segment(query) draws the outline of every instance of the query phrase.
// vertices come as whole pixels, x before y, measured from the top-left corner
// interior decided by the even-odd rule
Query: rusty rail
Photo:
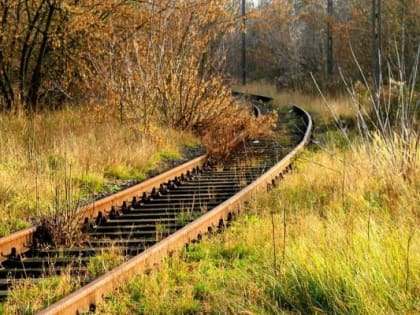
[[[120,204],[125,200],[130,200],[133,196],[140,195],[144,192],[150,191],[154,187],[159,187],[159,185],[196,167],[201,167],[207,159],[207,155],[203,155],[157,176],[124,190],[88,204],[85,208],[81,209],[77,219],[82,220],[86,217],[92,218],[96,216],[99,211],[104,211],[110,209],[111,206]],[[32,242],[36,231],[36,227],[29,227],[29,228],[16,232],[8,236],[0,238],[0,263],[4,261],[6,256],[15,248],[17,253],[23,253],[28,250],[28,248]],[[241,141],[246,136],[245,133],[242,133],[230,142],[230,147]],[[270,100],[269,98],[261,96],[253,96],[260,100]],[[242,93],[234,92],[233,95],[242,95]]]
[[[93,217],[99,213],[97,212],[108,210],[113,205],[121,204],[125,200],[130,200],[133,196],[140,195],[144,192],[150,191],[154,187],[159,187],[160,184],[165,182],[198,166],[202,166],[207,159],[207,155],[203,155],[192,160],[150,179],[112,195],[91,203],[81,210],[78,216],[80,220],[86,217]],[[22,253],[28,250],[28,248],[32,242],[37,227],[30,227],[7,236],[0,239],[0,262],[4,261],[6,256],[11,252],[12,248],[16,249],[18,253]]]
[[[26,229],[22,230],[0,239],[0,262],[5,261],[5,256],[9,254],[14,247],[19,253],[25,251],[32,242],[34,234],[36,230],[36,227],[31,227]]]
[[[307,128],[303,138],[299,144],[285,157],[259,178],[232,197],[199,218],[184,227],[160,242],[156,244],[85,286],[77,290],[39,313],[39,315],[66,314],[74,314],[96,308],[96,306],[105,296],[109,294],[124,281],[128,280],[134,276],[141,273],[157,264],[165,257],[169,254],[180,249],[191,241],[212,230],[222,222],[226,220],[241,209],[244,205],[245,201],[256,197],[258,193],[274,185],[283,173],[287,172],[289,166],[293,161],[297,155],[310,141],[313,125],[311,116],[304,110],[294,105],[294,110],[298,112],[306,120]]]
[[[159,187],[159,185],[196,167],[201,167],[207,159],[207,155],[203,155],[161,174],[156,176],[136,185],[92,203],[84,210],[80,213],[79,217],[82,219],[85,217],[93,217],[97,215],[99,211],[103,211],[108,210],[112,205],[116,206],[120,204],[124,201],[128,201],[134,196],[139,195],[150,190],[154,187]]]

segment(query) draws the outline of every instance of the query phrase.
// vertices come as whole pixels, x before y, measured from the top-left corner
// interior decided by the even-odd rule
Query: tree
[[[127,9],[134,6],[133,2],[126,0],[101,1],[97,0],[74,1],[66,0],[0,0],[0,7],[0,70],[0,109],[10,111],[21,105],[29,112],[38,110],[45,106],[47,100],[61,102],[63,98],[71,96],[72,87],[80,87],[81,83],[91,79],[91,75],[94,71],[87,55],[101,56],[108,37],[117,34],[112,32],[110,22],[115,16],[119,16],[120,27],[124,25],[123,16],[127,13]],[[129,16],[139,16],[136,11]]]
[[[327,32],[327,72],[330,77],[333,75],[333,34],[332,30],[333,16],[333,0],[328,0],[327,9],[328,13]]]
[[[372,75],[374,83],[374,90],[375,98],[379,97],[378,96],[378,92],[380,83],[380,75],[381,67],[380,63],[381,47],[381,0],[372,0]],[[378,102],[377,98],[375,102]]]
[[[335,68],[352,80],[361,80],[362,76],[356,64],[357,62],[364,71],[364,75],[371,81],[380,82],[379,69],[389,65],[393,70],[402,69],[402,77],[407,77],[406,69],[415,64],[420,34],[420,7],[417,0],[392,0],[388,1],[372,0],[300,0],[296,1],[284,0],[273,0],[250,12],[247,24],[248,76],[252,80],[264,78],[277,81],[279,87],[286,88],[291,86],[309,88],[312,84],[309,73],[312,73],[320,84],[335,90],[342,85]],[[240,59],[239,49],[229,55],[230,64]],[[239,77],[232,67],[229,72]]]

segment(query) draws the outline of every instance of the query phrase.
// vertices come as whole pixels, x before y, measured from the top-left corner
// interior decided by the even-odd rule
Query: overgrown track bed
[[[110,248],[116,248],[128,260],[119,267],[102,276],[45,310],[42,314],[74,314],[79,311],[94,307],[101,299],[115,287],[116,282],[124,280],[151,267],[167,254],[182,247],[203,235],[225,225],[239,210],[246,200],[257,194],[259,190],[268,188],[276,183],[288,169],[297,152],[308,142],[312,126],[311,118],[307,113],[295,107],[293,113],[282,119],[276,138],[252,140],[242,144],[228,162],[221,165],[213,164],[202,157],[141,184],[92,204],[81,215],[81,228],[87,237],[82,246],[74,248],[61,248],[32,246],[33,229],[0,241],[0,249],[4,257],[0,270],[0,293],[3,298],[10,289],[23,278],[36,278],[68,272],[70,266],[71,274],[80,275],[86,274],[86,267],[91,257]],[[6,256],[4,250],[10,250]]]

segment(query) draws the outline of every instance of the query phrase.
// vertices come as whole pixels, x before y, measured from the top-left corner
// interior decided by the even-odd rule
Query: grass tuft
[[[158,314],[182,314],[197,305],[197,312],[204,314],[287,314],[291,313],[314,314],[414,314],[420,312],[420,242],[416,228],[419,222],[419,172],[414,168],[411,179],[407,180],[406,172],[398,172],[387,163],[387,150],[380,152],[384,147],[379,138],[370,144],[362,143],[356,138],[349,144],[348,140],[338,141],[334,135],[319,140],[322,146],[304,154],[296,164],[294,173],[288,176],[270,195],[264,194],[251,203],[246,213],[221,234],[215,234],[190,247],[179,255],[169,258],[156,270],[132,280],[115,296],[100,307],[99,314],[108,314],[117,307],[124,308],[124,314],[138,312]],[[331,120],[326,111],[325,118],[327,126]]]
[[[181,157],[180,148],[197,144],[198,139],[188,132],[180,132],[155,126],[149,130],[144,130],[134,121],[121,124],[112,118],[104,119],[109,115],[101,115],[86,108],[80,108],[35,114],[30,117],[0,114],[0,196],[0,236],[7,235],[31,224],[29,218],[45,214],[47,208],[52,208],[58,183],[64,183],[65,169],[71,167],[72,183],[80,194],[74,198],[89,198],[96,194],[104,194],[114,190],[115,185],[122,185],[121,181],[143,181],[150,170],[160,167],[159,163],[164,159],[172,160]]]

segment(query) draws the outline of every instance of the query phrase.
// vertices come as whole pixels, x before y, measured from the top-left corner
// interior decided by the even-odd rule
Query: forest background
[[[297,103],[311,110],[316,120],[316,139],[310,152],[300,160],[293,175],[269,197],[264,195],[230,231],[166,262],[158,273],[132,280],[115,300],[109,299],[102,312],[127,313],[139,312],[152,313],[280,313],[290,311],[305,313],[419,313],[420,242],[418,237],[420,176],[419,99],[420,0],[274,0],[270,1],[208,0],[0,0],[0,235],[6,235],[39,221],[39,216],[65,213],[81,200],[120,189],[123,182],[144,180],[161,162],[183,159],[182,148],[195,148],[202,142],[209,151],[226,151],[228,140],[244,128],[257,132],[271,119],[256,121],[231,95],[232,87],[239,88],[245,73],[248,84],[243,90],[272,95],[278,104]],[[68,274],[58,279],[46,280],[37,285],[24,284],[22,290],[15,290],[0,310],[12,314],[30,312],[43,307],[78,286]],[[122,259],[111,254],[91,266],[95,275],[106,271]],[[66,193],[70,183],[75,189],[73,199]],[[281,261],[273,248],[282,253]]]
[[[108,111],[119,112],[122,106],[125,115],[133,114],[144,123],[158,111],[164,121],[183,128],[190,127],[205,118],[191,117],[195,107],[209,108],[205,103],[213,103],[214,98],[224,96],[223,88],[229,85],[226,78],[239,78],[241,74],[241,32],[246,31],[246,72],[249,80],[266,80],[275,83],[279,89],[295,88],[313,92],[314,87],[310,74],[324,87],[337,93],[343,90],[340,75],[354,82],[363,82],[361,68],[367,78],[372,77],[376,55],[379,48],[382,77],[385,81],[402,65],[401,76],[392,79],[402,82],[406,80],[417,56],[420,17],[418,0],[382,1],[332,1],[288,1],[284,0],[260,1],[256,8],[254,2],[246,2],[246,15],[242,16],[240,0],[185,1],[127,1],[4,0],[0,2],[1,19],[0,42],[0,110],[7,112],[23,110],[27,112],[59,108],[63,106],[105,106]]]

